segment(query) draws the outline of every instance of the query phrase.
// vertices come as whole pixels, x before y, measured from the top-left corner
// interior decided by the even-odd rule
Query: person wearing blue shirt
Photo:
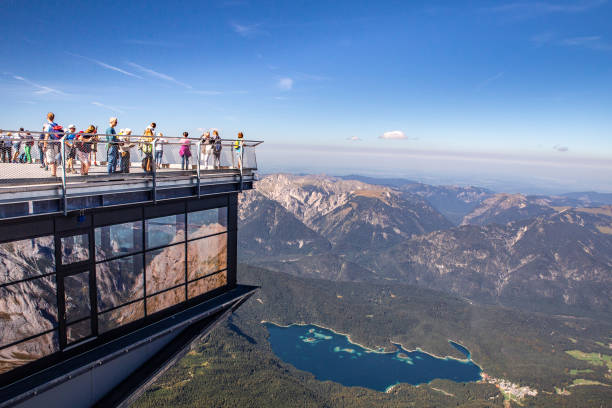
[[[118,121],[116,117],[111,117],[109,120],[110,127],[105,130],[107,144],[107,168],[108,174],[115,173],[118,160],[118,154],[119,148],[118,144],[119,140],[116,135],[115,126],[117,125]]]

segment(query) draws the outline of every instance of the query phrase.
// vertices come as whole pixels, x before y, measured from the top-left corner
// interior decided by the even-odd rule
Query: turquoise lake
[[[481,368],[471,361],[469,351],[457,343],[449,342],[467,357],[464,361],[451,358],[439,358],[421,351],[407,351],[397,344],[398,352],[379,352],[367,349],[350,342],[347,336],[313,325],[294,325],[284,327],[269,323],[265,323],[270,335],[269,340],[273,351],[279,358],[301,370],[310,372],[320,381],[328,380],[340,383],[346,386],[360,386],[380,391],[384,391],[400,382],[415,385],[429,382],[435,379],[447,379],[459,382],[473,382],[481,379]]]

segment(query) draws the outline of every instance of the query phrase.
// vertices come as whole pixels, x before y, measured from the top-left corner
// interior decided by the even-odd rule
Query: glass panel
[[[185,248],[184,244],[179,244],[173,246],[152,251],[147,252],[145,257],[146,263],[146,287],[147,295],[172,287],[185,282]]]
[[[89,243],[87,234],[80,235],[75,235],[61,238],[62,262],[64,265],[76,262],[85,261],[89,259]]]
[[[0,374],[11,370],[25,364],[59,351],[59,342],[57,330],[56,331],[43,335],[22,343],[17,344],[6,349],[0,350]]]
[[[218,235],[188,242],[188,269],[189,273],[188,280],[193,280],[205,275],[211,274],[227,267],[227,234]]]
[[[84,338],[88,337],[92,334],[91,327],[91,319],[87,319],[80,322],[67,326],[66,333],[67,339],[67,343],[75,342]]]
[[[90,305],[89,282],[89,271],[65,277],[64,280],[65,305],[66,321],[68,323],[90,316]]]
[[[179,287],[148,298],[146,304],[147,310],[147,314],[149,315],[177,304],[185,301],[185,289],[184,285]]]
[[[101,227],[95,229],[95,249],[97,261],[129,254],[142,250],[142,221],[138,221]]]
[[[98,264],[96,266],[97,303],[98,311],[106,310],[129,302],[136,299],[144,297],[143,284],[143,259],[142,254],[138,254]]]
[[[151,248],[168,245],[176,242],[184,241],[185,218],[185,214],[181,214],[145,220],[146,236],[146,247]]]
[[[50,235],[41,237],[9,242],[0,244],[0,284],[8,283],[36,276],[55,272],[54,236]]]
[[[190,299],[213,290],[214,289],[224,286],[227,282],[227,270],[219,273],[199,280],[188,284],[188,295]]]
[[[56,276],[52,275],[47,277],[35,279],[30,281],[15,284],[0,288],[0,346],[8,344],[43,332],[56,327],[58,323],[57,314]]]
[[[100,333],[102,333],[123,325],[127,324],[136,320],[144,318],[144,301],[140,301],[127,305],[109,312],[106,312],[99,315],[98,320],[98,328]]]
[[[221,207],[223,208],[218,208],[187,213],[188,229],[188,239],[191,239],[206,236],[225,231],[227,230],[227,207]]]

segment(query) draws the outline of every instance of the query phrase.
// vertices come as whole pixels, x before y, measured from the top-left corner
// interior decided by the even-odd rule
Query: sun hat
[[[71,129],[76,129],[76,125],[72,124],[71,124],[66,128]]]

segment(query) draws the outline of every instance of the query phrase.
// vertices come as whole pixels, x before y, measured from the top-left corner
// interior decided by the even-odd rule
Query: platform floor
[[[15,187],[55,184],[62,184],[62,167],[58,167],[55,178],[51,174],[51,170],[46,170],[40,167],[40,164],[16,163],[0,163],[0,189]],[[66,173],[68,183],[76,182],[81,183],[90,181],[98,183],[105,181],[115,181],[128,178],[133,179],[151,179],[151,174],[147,173],[141,168],[140,163],[132,163],[130,169],[130,173],[118,173],[108,174],[106,164],[96,166],[92,165],[87,176],[80,175],[80,164],[76,163],[75,167],[76,173]],[[162,178],[174,176],[180,176],[187,177],[196,175],[196,165],[190,165],[190,170],[181,170],[180,166],[174,165],[169,166],[167,165],[155,171],[158,178]],[[236,174],[239,170],[227,167],[223,167],[214,169],[207,169],[201,167],[201,177]]]

